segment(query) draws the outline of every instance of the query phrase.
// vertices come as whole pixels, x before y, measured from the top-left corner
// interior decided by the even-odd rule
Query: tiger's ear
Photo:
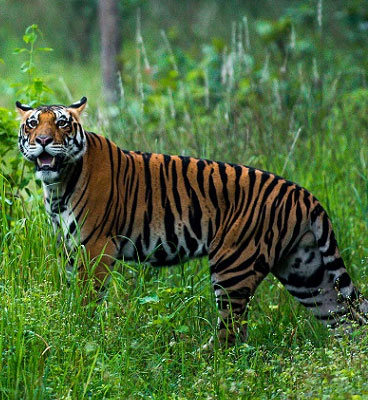
[[[77,115],[80,115],[84,109],[87,103],[87,99],[86,97],[82,97],[80,100],[70,105],[68,108],[71,108],[79,114]]]
[[[18,113],[22,116],[28,111],[32,110],[34,109],[30,106],[25,104],[23,104],[18,101],[16,101],[16,105]]]

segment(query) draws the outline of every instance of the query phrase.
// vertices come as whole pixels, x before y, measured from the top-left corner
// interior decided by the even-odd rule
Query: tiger
[[[269,273],[273,274],[296,300],[311,311],[318,320],[331,327],[368,324],[368,302],[353,284],[339,251],[330,219],[319,201],[306,189],[275,174],[247,166],[190,157],[123,150],[107,138],[83,129],[81,115],[87,103],[86,96],[69,106],[57,105],[30,106],[16,101],[16,106],[21,118],[18,143],[21,154],[35,165],[35,175],[43,184],[45,208],[51,219],[55,232],[59,231],[69,252],[75,252],[77,246],[83,246],[90,260],[97,260],[93,275],[94,291],[99,292],[105,290],[105,284],[116,260],[138,261],[157,266],[173,265],[197,257],[208,256],[211,282],[215,296],[217,311],[217,335],[211,337],[207,345],[212,346],[216,337],[220,344],[230,345],[246,340],[248,305],[258,286]],[[82,262],[76,267],[80,282],[85,282],[88,275],[88,264]]]

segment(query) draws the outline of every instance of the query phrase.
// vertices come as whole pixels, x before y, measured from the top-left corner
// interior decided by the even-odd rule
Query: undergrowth
[[[334,336],[293,300],[273,277],[267,277],[250,304],[248,342],[227,350],[216,347],[211,354],[199,350],[214,332],[217,313],[209,280],[207,259],[195,260],[176,267],[155,269],[144,265],[120,263],[111,280],[107,297],[94,311],[82,306],[78,285],[66,286],[64,250],[58,246],[43,207],[40,185],[16,152],[16,121],[11,110],[4,108],[0,110],[1,165],[0,186],[0,292],[0,392],[3,399],[123,399],[233,399],[368,398],[367,327],[358,328],[352,335]],[[349,57],[347,63],[328,64],[334,56],[343,61],[344,49],[332,46],[330,36],[318,40],[318,29],[303,39],[293,15],[275,25],[264,21],[256,26],[263,53],[250,44],[247,18],[233,25],[232,41],[228,45],[216,42],[203,47],[203,56],[199,61],[172,45],[163,33],[163,45],[155,52],[146,51],[142,40],[137,41],[135,59],[126,65],[126,71],[121,78],[121,102],[108,108],[93,101],[84,124],[87,129],[109,136],[125,149],[183,154],[245,164],[273,171],[301,184],[317,196],[329,213],[349,272],[362,292],[368,296],[368,242],[366,233],[368,223],[367,116],[368,94],[362,60]],[[35,78],[28,73],[21,85],[9,90],[32,102],[72,102],[70,88],[49,77]],[[83,82],[78,82],[78,97],[84,93]],[[20,57],[31,56],[32,52],[18,51]],[[21,91],[27,85],[35,85],[32,90]]]

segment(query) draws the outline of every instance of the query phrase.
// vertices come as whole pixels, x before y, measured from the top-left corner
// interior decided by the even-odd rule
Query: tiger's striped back
[[[241,254],[243,249],[252,243],[255,251],[247,256],[257,257],[257,253],[264,255],[270,268],[292,247],[309,226],[309,215],[319,203],[315,198],[304,189],[272,174],[249,167],[187,157],[123,151],[104,137],[87,132],[88,151],[84,158],[80,179],[85,182],[95,182],[98,187],[89,187],[86,194],[82,187],[75,191],[71,199],[78,224],[86,217],[87,209],[90,214],[81,241],[85,245],[97,235],[104,235],[116,242],[116,257],[145,260],[162,265],[210,253],[211,259],[224,262],[235,250]],[[99,209],[101,204],[106,205],[103,212],[92,212],[92,203]],[[104,169],[94,167],[103,164]],[[224,254],[220,249],[227,249]]]

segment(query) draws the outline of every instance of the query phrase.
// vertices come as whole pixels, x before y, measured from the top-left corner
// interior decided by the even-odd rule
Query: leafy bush
[[[29,171],[29,165],[24,162],[17,149],[17,132],[19,125],[16,112],[5,108],[0,108],[0,160],[3,176],[10,184],[13,189],[19,194],[21,189],[26,188],[31,178]],[[36,76],[37,68],[34,58],[36,53],[43,52],[51,52],[52,48],[44,48],[36,47],[36,43],[39,35],[42,34],[37,25],[33,24],[27,28],[23,37],[23,41],[26,47],[14,49],[14,54],[25,54],[27,57],[21,66],[21,73],[24,74],[25,81],[17,84],[11,84],[12,87],[18,88],[16,95],[18,100],[32,106],[36,106],[40,104],[45,104],[49,99],[49,94],[53,92],[45,83],[43,79]]]

